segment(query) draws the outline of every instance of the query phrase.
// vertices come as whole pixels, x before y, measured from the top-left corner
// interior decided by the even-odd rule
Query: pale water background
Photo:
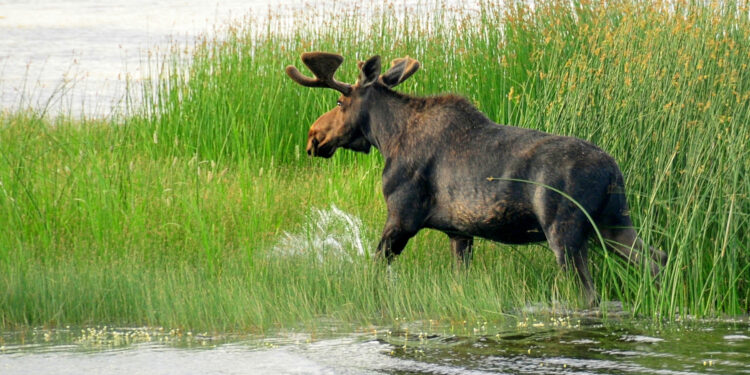
[[[357,8],[353,15],[368,23],[368,9],[377,9],[357,0],[326,0],[320,1],[298,0],[105,0],[42,0],[16,1],[0,0],[0,111],[33,108],[55,115],[101,117],[124,112],[126,83],[137,85],[145,78],[156,75],[159,70],[157,56],[163,56],[172,45],[189,49],[198,36],[221,36],[221,30],[234,22],[247,26],[245,21],[252,19],[251,27],[263,28],[262,20],[272,13],[280,24],[293,26],[300,18],[293,15],[304,11],[305,28],[321,24],[328,12],[345,11]],[[397,9],[417,11],[426,0],[392,0]],[[447,4],[465,9],[478,10],[479,0],[462,1],[443,0]],[[399,11],[397,17],[406,16]]]
[[[303,9],[306,2],[299,0],[135,0],[125,1],[67,0],[63,1],[47,0],[13,1],[0,0],[0,109],[10,110],[29,107],[72,115],[103,116],[121,108],[127,78],[136,83],[141,81],[153,68],[146,63],[148,51],[157,52],[167,50],[171,44],[188,44],[201,34],[212,34],[214,29],[251,15],[258,17],[273,12],[292,12],[296,9]]]

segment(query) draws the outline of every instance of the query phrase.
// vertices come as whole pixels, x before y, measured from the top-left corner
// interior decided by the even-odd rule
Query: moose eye
[[[338,100],[337,102],[337,106],[340,106],[338,107],[342,106],[343,102],[342,104],[342,101]]]

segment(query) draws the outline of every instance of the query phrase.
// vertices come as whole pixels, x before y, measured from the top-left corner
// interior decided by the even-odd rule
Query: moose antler
[[[309,52],[301,54],[301,58],[303,62],[314,74],[316,78],[311,78],[304,75],[294,66],[287,66],[285,70],[288,76],[301,85],[308,87],[325,87],[334,89],[345,95],[349,95],[352,90],[352,86],[338,81],[333,77],[335,72],[342,63],[344,59],[341,55],[323,52]]]
[[[419,69],[420,65],[419,61],[408,57],[394,59],[391,63],[391,68],[380,77],[382,82],[389,87],[394,87],[407,79]]]

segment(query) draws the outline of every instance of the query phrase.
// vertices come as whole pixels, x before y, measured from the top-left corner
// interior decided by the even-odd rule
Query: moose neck
[[[367,99],[368,106],[369,128],[363,129],[364,136],[374,145],[387,160],[398,156],[408,149],[410,155],[414,156],[414,147],[430,138],[450,138],[464,133],[468,130],[480,126],[484,126],[493,122],[464,98],[452,94],[427,97],[414,97],[396,92],[384,87],[376,87]]]
[[[372,95],[368,100],[370,104],[367,112],[369,128],[362,130],[365,136],[371,144],[376,147],[385,158],[388,159],[393,156],[397,148],[397,143],[400,137],[406,129],[407,125],[415,111],[411,108],[410,103],[419,98],[412,98],[383,87],[377,87],[368,95]]]

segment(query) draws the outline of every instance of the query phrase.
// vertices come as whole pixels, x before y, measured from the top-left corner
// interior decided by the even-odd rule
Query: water
[[[199,35],[212,33],[215,26],[225,25],[250,14],[261,15],[267,13],[273,3],[273,10],[300,8],[305,0],[215,0],[211,1],[191,0],[170,1],[162,0],[117,0],[104,2],[89,0],[68,0],[0,1],[0,109],[13,109],[31,107],[54,113],[86,114],[90,116],[107,115],[122,108],[127,79],[136,84],[157,69],[148,65],[148,51],[157,52],[167,50],[170,45],[188,45]]]
[[[205,35],[210,38],[221,34],[221,29],[235,22],[241,22],[249,17],[257,22],[252,24],[263,30],[262,22],[271,11],[276,17],[284,17],[289,27],[296,27],[294,13],[304,12],[307,22],[305,27],[314,27],[325,22],[327,12],[336,12],[361,5],[357,0],[324,0],[312,2],[305,0],[115,0],[104,2],[89,0],[56,1],[52,0],[18,1],[0,0],[0,110],[14,110],[32,108],[54,115],[61,114],[76,116],[101,117],[126,110],[126,85],[139,85],[145,78],[158,76],[159,62],[152,56],[162,56],[173,46],[189,50],[198,36]],[[400,0],[398,4],[399,9],[418,9],[423,0]],[[447,4],[456,4],[464,8],[477,7],[477,1],[462,2],[447,0]],[[355,13],[367,23],[367,14],[364,10],[376,7],[360,7]]]
[[[388,326],[348,327],[332,325],[317,328],[315,333],[307,331],[282,331],[267,335],[222,335],[143,328],[120,329],[104,328],[37,330],[26,332],[3,332],[0,353],[0,374],[68,374],[91,373],[122,374],[142,373],[159,374],[574,374],[750,374],[750,321],[698,321],[660,326],[645,322],[578,317],[540,316],[519,321],[497,322],[395,322]]]

